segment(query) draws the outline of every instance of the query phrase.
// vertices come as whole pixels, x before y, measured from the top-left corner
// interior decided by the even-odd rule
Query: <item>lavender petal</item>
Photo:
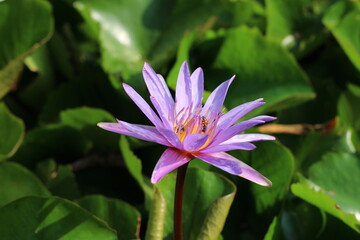
[[[156,127],[162,127],[163,125],[161,121],[154,111],[152,109],[148,103],[130,86],[125,83],[123,83],[123,87],[125,91],[128,95],[140,109]]]
[[[224,82],[215,89],[210,95],[206,102],[204,107],[202,111],[204,116],[207,112],[209,112],[210,111],[214,113],[218,113],[223,105],[226,95],[227,91],[235,76],[232,77],[232,78]]]
[[[204,145],[208,138],[208,136],[204,134],[190,134],[186,136],[184,140],[184,149],[189,152],[192,152],[197,150]]]
[[[106,130],[130,136],[141,139],[147,141],[155,142],[166,146],[171,146],[171,145],[155,127],[151,126],[140,125],[127,123],[127,122],[120,121],[117,123],[98,123],[97,125],[102,128]]]
[[[151,183],[155,184],[159,182],[164,176],[172,171],[177,168],[185,164],[191,160],[192,156],[190,155],[172,148],[167,148],[164,152],[158,161],[153,171],[151,179]]]
[[[272,184],[270,180],[269,180],[254,169],[249,166],[241,161],[228,154],[221,152],[223,153],[201,154],[192,154],[197,158],[212,165],[221,169],[231,174],[240,176],[253,182],[263,186],[271,186]]]

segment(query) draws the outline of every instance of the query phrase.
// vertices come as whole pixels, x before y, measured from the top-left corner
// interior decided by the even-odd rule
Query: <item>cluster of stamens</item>
[[[204,134],[208,135],[208,142],[203,146],[206,146],[213,138],[215,134],[216,126],[218,120],[221,114],[216,113],[216,114],[209,112],[203,113],[201,108],[196,109],[198,110],[192,111],[189,109],[186,111],[179,117],[180,114],[174,117],[174,131],[178,136],[181,142],[183,142],[185,138],[188,134]]]

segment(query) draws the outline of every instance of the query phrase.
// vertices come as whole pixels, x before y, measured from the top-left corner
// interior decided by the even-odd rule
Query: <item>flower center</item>
[[[181,112],[177,115],[181,115],[181,117],[177,116],[175,117],[174,126],[174,130],[178,137],[182,143],[188,134],[208,134],[208,139],[202,148],[210,143],[214,136],[217,122],[220,116],[220,114],[207,113],[205,114],[201,112],[201,109],[200,109],[192,113],[190,111],[186,111],[183,113]]]

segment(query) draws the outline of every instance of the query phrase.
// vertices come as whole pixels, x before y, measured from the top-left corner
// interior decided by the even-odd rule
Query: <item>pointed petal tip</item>
[[[268,117],[269,120],[266,121],[272,121],[277,120],[277,117],[269,116]]]
[[[269,138],[265,140],[269,140],[272,141],[277,139],[273,136],[269,136]]]
[[[184,61],[183,62],[181,67],[189,66],[188,65],[188,64],[186,60]]]
[[[237,75],[233,75],[230,79],[227,80],[228,84],[228,86],[230,86],[235,78],[236,76]]]
[[[106,129],[106,125],[109,123],[101,122],[96,124],[98,125],[97,126],[101,128]]]
[[[146,62],[144,62],[144,64],[143,68],[147,68],[150,67],[151,68],[150,64]]]
[[[152,73],[156,74],[154,70],[150,65],[149,63],[145,62],[144,61],[144,65],[142,71],[144,76],[144,74],[150,75]]]
[[[158,178],[155,174],[154,176],[154,171],[152,175],[150,182],[151,181],[152,184],[157,184],[161,179],[162,178]]]
[[[184,73],[186,77],[190,77],[189,65],[188,64],[186,61],[184,61],[181,66],[180,69],[179,73],[180,72],[184,72]]]
[[[268,187],[272,187],[272,182],[267,178],[260,173],[255,170],[254,171],[254,172],[250,174],[249,173],[249,172],[246,173],[242,172],[242,173],[237,176],[239,176],[248,180],[261,186]]]
[[[259,182],[258,184],[262,186],[268,187],[272,187],[272,182],[268,179],[265,177],[264,178],[264,182]]]

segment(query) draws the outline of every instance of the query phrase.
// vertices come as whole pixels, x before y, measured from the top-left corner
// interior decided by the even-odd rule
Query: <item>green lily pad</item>
[[[260,172],[272,181],[272,187],[266,188],[251,183],[251,188],[253,193],[257,212],[261,213],[280,203],[280,202],[286,195],[289,189],[294,171],[294,158],[290,151],[279,143],[273,142],[262,142],[257,144],[257,149],[251,152],[251,166]]]
[[[19,147],[24,137],[25,128],[24,124],[22,120],[11,113],[3,102],[0,102],[0,126],[2,126],[0,130],[0,161],[7,158],[11,157],[15,153]]]
[[[186,175],[185,184],[183,208],[183,229],[184,239],[218,239],[223,227],[229,210],[235,195],[236,189],[235,185],[225,178],[218,174],[195,168],[189,168]],[[147,232],[148,239],[173,239],[173,215],[174,193],[176,178],[174,171],[163,178],[156,186],[157,189],[154,195],[149,221],[153,222],[156,219],[161,224],[151,223],[149,226]]]
[[[121,136],[120,143],[120,147],[123,158],[126,166],[132,176],[137,182],[142,189],[145,195],[146,205],[148,206],[150,203],[150,198],[151,200],[153,194],[153,190],[148,179],[146,180],[142,174],[142,165],[141,161],[131,150],[128,142],[125,136]]]
[[[0,99],[10,90],[15,87],[16,82],[23,68],[22,62],[25,57],[47,41],[48,41],[52,33],[53,23],[51,12],[51,6],[48,2],[39,0],[30,1],[24,0],[14,0],[10,1],[0,1],[0,13],[1,17],[0,24],[0,36],[7,36],[2,38],[0,49],[1,54],[0,57]]]
[[[355,67],[360,71],[360,44],[359,40],[360,34],[360,5],[356,5],[356,3],[345,1],[338,1],[328,10],[323,18],[323,22],[328,29],[329,29],[341,46]]]
[[[308,78],[291,55],[278,44],[263,37],[257,29],[250,29],[246,27],[242,27],[227,31],[224,36],[224,40],[215,61],[213,65],[214,73],[210,75],[212,81],[208,82],[213,84],[213,88],[221,81],[228,79],[235,73],[236,77],[229,90],[225,103],[227,107],[232,108],[237,106],[242,103],[259,98],[264,98],[267,104],[262,107],[251,112],[250,115],[255,115],[261,112],[273,111],[288,108],[304,102],[311,99],[315,96],[310,85]]]
[[[347,129],[352,128],[356,130],[360,130],[360,109],[359,111],[360,96],[359,91],[360,93],[360,87],[356,85],[352,84],[348,84],[348,90],[341,95],[338,102],[338,107],[337,107],[340,120],[340,124],[342,128]]]
[[[79,107],[70,109],[60,112],[60,120],[63,124],[71,127],[80,131],[84,137],[91,141],[94,148],[101,151],[109,148],[114,151],[118,151],[118,147],[117,143],[120,135],[114,134],[109,134],[108,132],[104,131],[97,126],[97,123],[102,122],[113,122],[114,118],[111,114],[104,110],[99,108],[85,107]]]
[[[32,72],[37,74],[34,80],[21,91],[20,96],[21,99],[34,109],[40,111],[46,101],[48,94],[55,86],[55,80],[54,71],[53,67],[51,63],[51,56],[48,49],[47,45],[41,47],[25,59],[25,63]]]
[[[17,199],[27,196],[49,196],[50,194],[46,188],[36,176],[31,172],[22,166],[16,163],[8,162],[2,162],[0,165],[0,181],[1,185],[0,198],[0,207],[1,207]]]
[[[117,232],[118,239],[139,239],[139,235],[140,225],[141,219],[140,214],[134,207],[127,203],[120,200],[106,198],[100,195],[90,195],[76,201],[79,205],[95,215],[96,216],[104,220],[108,223],[110,227],[116,230]]]
[[[297,56],[301,57],[313,51],[323,43],[325,38],[324,28],[319,19],[321,15],[319,4],[309,0],[292,1],[290,0],[266,0],[267,23],[267,37],[276,40],[284,47],[292,51]]]
[[[78,107],[80,108],[68,109],[60,113],[60,118],[61,122],[67,125],[79,130],[84,129],[84,128],[89,126],[93,126],[100,122],[105,121],[112,121],[115,119],[114,118],[111,114],[106,111],[102,109],[86,107]]]
[[[20,240],[27,239],[31,240],[42,239],[60,239],[69,240],[73,239],[104,240],[117,240],[116,232],[112,229],[103,221],[81,208],[76,204],[70,201],[64,199],[53,197],[25,197],[0,208],[0,230],[2,239],[7,240]]]
[[[61,161],[64,163],[68,163],[77,158],[84,155],[89,149],[91,145],[91,142],[83,136],[76,130],[62,124],[52,124],[30,130],[26,135],[23,143],[15,155],[10,159],[19,162],[31,168],[35,166],[37,162],[50,158]]]
[[[293,193],[314,205],[340,219],[358,232],[360,232],[360,221],[359,217],[360,211],[358,200],[360,197],[360,191],[358,187],[360,183],[360,160],[356,155],[348,153],[329,153],[323,157],[321,161],[312,166],[309,171],[309,180],[304,180],[299,183],[293,184],[291,188]]]
[[[172,55],[176,46],[180,41],[186,31],[194,30],[198,26],[205,23],[210,17],[220,15],[225,13],[229,4],[227,1],[219,1],[215,0],[207,1],[193,1],[189,0],[178,2],[141,0],[109,1],[80,1],[75,1],[75,5],[86,21],[98,35],[101,48],[102,58],[102,66],[108,73],[122,76],[127,81],[131,81],[140,80],[139,75],[143,66],[144,61],[149,61],[160,62]],[[115,83],[116,87],[120,87],[119,83]]]
[[[280,222],[278,217],[274,217],[274,218],[264,238],[264,240],[272,240],[279,239],[280,223]]]

